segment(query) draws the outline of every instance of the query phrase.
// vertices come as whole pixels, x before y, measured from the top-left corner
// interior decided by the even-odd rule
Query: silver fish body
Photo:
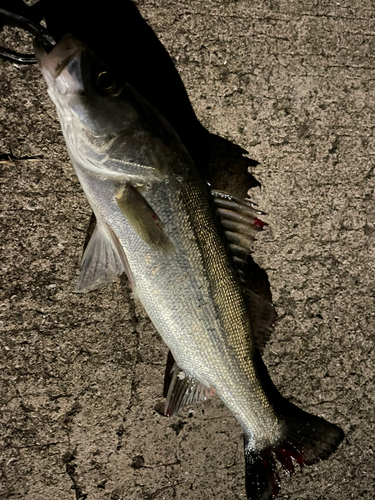
[[[56,105],[70,157],[85,193],[97,218],[97,240],[103,245],[114,268],[108,278],[126,269],[136,293],[156,328],[170,349],[177,364],[184,373],[218,394],[240,423],[246,436],[246,447],[250,464],[264,460],[264,450],[275,450],[287,435],[287,420],[275,409],[266,392],[254,361],[255,346],[250,324],[248,306],[210,203],[208,190],[184,147],[171,127],[135,90],[112,74],[83,46],[71,36],[66,36],[49,55],[36,46],[36,54],[51,97]],[[248,498],[270,498],[278,488],[271,459],[270,471],[266,472],[268,482],[256,478],[254,490],[248,487]],[[97,264],[103,275],[106,263],[105,259]],[[290,454],[293,458],[299,450],[295,445]]]

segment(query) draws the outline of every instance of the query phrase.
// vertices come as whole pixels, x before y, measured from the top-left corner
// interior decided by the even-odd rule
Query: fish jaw
[[[34,41],[34,50],[39,68],[45,79],[49,89],[57,92],[62,95],[71,94],[75,94],[83,92],[83,86],[82,75],[80,69],[79,59],[81,54],[84,49],[84,45],[70,34],[66,34],[59,42],[48,54],[42,45],[36,38]]]

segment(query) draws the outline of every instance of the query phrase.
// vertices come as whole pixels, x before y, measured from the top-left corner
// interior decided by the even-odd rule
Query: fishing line
[[[14,10],[8,7],[9,3],[2,1],[0,4],[0,29],[2,30],[4,26],[11,26],[19,28],[31,34],[41,42],[47,51],[51,50],[56,43],[55,38],[39,23],[29,18],[26,11],[27,7]],[[34,54],[23,54],[13,50],[0,46],[0,57],[4,59],[23,64],[36,64],[36,59]]]

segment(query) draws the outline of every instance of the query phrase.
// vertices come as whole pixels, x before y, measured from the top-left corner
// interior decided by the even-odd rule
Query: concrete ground
[[[327,500],[372,499],[375,493],[374,416],[375,388],[374,361],[375,229],[374,180],[375,66],[375,10],[373,2],[312,0],[298,1],[138,0],[139,9],[173,57],[199,119],[208,130],[245,148],[260,163],[252,172],[262,185],[250,194],[268,214],[269,226],[257,242],[254,258],[267,272],[279,318],[264,357],[277,388],[296,404],[343,427],[347,438],[329,461],[304,469],[289,480],[284,473],[280,500]],[[126,279],[86,295],[77,295],[74,290],[91,213],[67,156],[56,115],[37,68],[0,62],[1,271],[0,404],[0,498],[16,500],[116,500],[145,499],[210,500],[245,499],[242,433],[237,423],[218,399],[195,405],[169,420],[155,410],[161,402],[167,349],[139,304],[133,298]]]

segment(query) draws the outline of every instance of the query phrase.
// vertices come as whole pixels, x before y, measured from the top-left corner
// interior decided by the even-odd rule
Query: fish
[[[252,290],[247,263],[253,242],[264,225],[262,212],[248,200],[243,200],[210,186],[197,168],[179,137],[164,117],[117,72],[73,35],[67,33],[49,53],[35,40],[34,48],[39,67],[46,82],[48,93],[55,105],[70,158],[82,187],[96,217],[97,224],[83,255],[77,291],[88,292],[109,283],[125,272],[137,297],[170,350],[173,360],[165,407],[165,415],[174,415],[184,406],[217,394],[239,422],[244,433],[246,492],[248,500],[268,500],[276,496],[280,488],[279,465],[292,475],[296,464],[309,465],[328,458],[337,448],[345,435],[340,427],[300,409],[282,396],[272,382],[261,356],[275,318],[275,309],[270,301]]]

